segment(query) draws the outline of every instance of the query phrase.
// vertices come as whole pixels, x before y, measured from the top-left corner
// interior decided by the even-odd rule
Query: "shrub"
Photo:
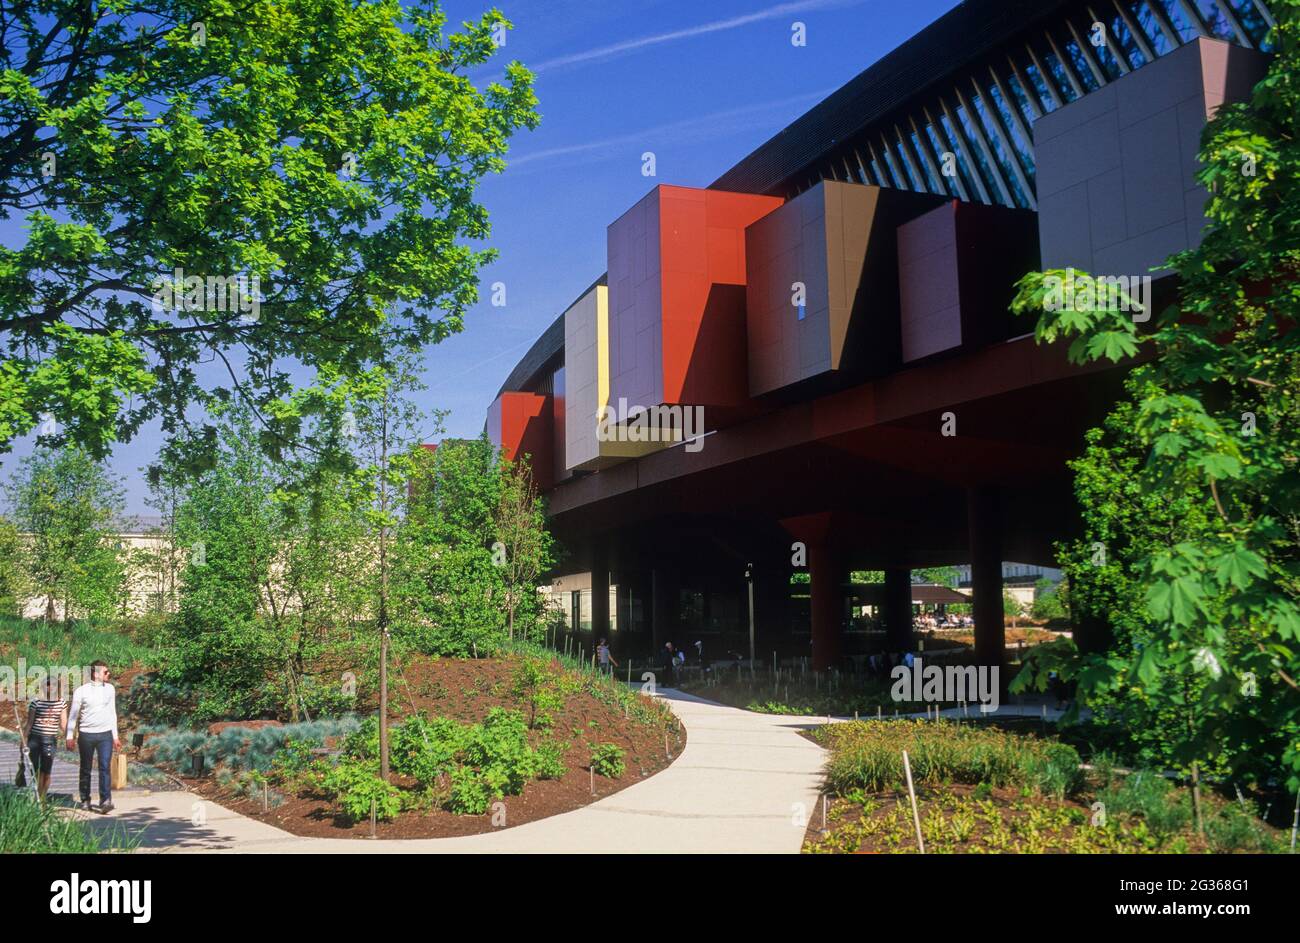
[[[397,788],[379,777],[377,762],[347,759],[341,762],[326,773],[322,781],[322,788],[340,807],[347,818],[355,822],[363,821],[370,816],[373,804],[376,819],[386,821],[392,819],[401,811],[401,793]]]
[[[527,743],[527,726],[520,712],[495,707],[490,709],[483,723],[469,727],[462,759],[466,765],[477,768],[498,798],[502,795],[519,793],[528,779],[536,777],[538,766],[537,756]]]
[[[551,740],[545,740],[536,748],[537,760],[537,778],[545,780],[554,780],[562,778],[567,772],[567,767],[563,759],[567,751],[565,745],[557,741]]]
[[[209,768],[223,766],[235,771],[246,769],[267,772],[282,756],[288,743],[294,741],[300,744],[299,748],[309,752],[312,746],[321,746],[326,738],[348,734],[350,739],[360,725],[355,717],[346,717],[338,720],[325,720],[259,728],[227,727],[214,737],[203,732],[160,727],[145,727],[139,730],[148,736],[146,746],[152,753],[152,761],[188,771],[193,752],[201,752]]]
[[[564,707],[564,699],[553,677],[541,658],[525,656],[513,674],[511,693],[527,705],[529,712],[529,728],[550,727],[553,722],[552,712]]]
[[[1175,798],[1173,784],[1158,774],[1140,771],[1123,778],[1113,786],[1099,792],[1097,799],[1106,807],[1108,815],[1125,814],[1142,817],[1152,832],[1161,837],[1167,836],[1188,826],[1193,818],[1185,797]]]
[[[461,767],[452,771],[450,777],[451,789],[447,807],[454,814],[482,814],[487,811],[493,798],[493,792],[482,776],[469,767]]]
[[[468,738],[465,727],[453,719],[441,717],[429,720],[421,714],[408,719],[393,731],[390,758],[393,769],[399,773],[412,776],[422,785],[431,785],[442,775],[454,768],[457,757],[466,744]]]
[[[627,766],[624,761],[625,751],[615,744],[611,743],[592,744],[590,759],[591,767],[596,774],[609,778],[618,778],[622,776]]]

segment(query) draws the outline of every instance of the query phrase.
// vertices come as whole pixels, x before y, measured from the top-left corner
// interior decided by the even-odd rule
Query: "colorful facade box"
[[[1032,330],[1032,320],[1026,317],[1018,326],[1009,311],[1018,279],[1039,267],[1036,215],[1032,211],[952,201],[900,226],[897,232],[902,363],[910,363],[941,353],[993,343]]]
[[[554,425],[552,396],[535,393],[506,391],[500,394],[488,410],[487,431],[489,440],[511,460],[528,455],[534,479],[539,489],[546,490],[554,485],[553,433]]]
[[[1043,265],[1049,269],[1075,268],[1094,275],[1145,276],[1174,253],[1199,246],[1208,194],[1196,178],[1201,132],[1222,103],[1245,99],[1267,70],[1267,54],[1203,36],[1038,120],[1033,127]]]
[[[563,464],[566,472],[594,470],[642,455],[661,447],[658,443],[640,443],[615,440],[598,434],[601,413],[610,403],[610,361],[608,289],[605,285],[596,285],[564,312],[565,364],[563,415]],[[561,401],[557,398],[556,404],[558,422]]]
[[[746,297],[750,395],[757,396],[820,382],[849,381],[892,368],[897,362],[898,274],[895,242],[897,225],[940,204],[944,198],[834,181],[823,181],[748,227],[745,238],[748,269]]]
[[[701,406],[725,414],[728,409],[744,406],[749,400],[745,309],[746,261],[746,227],[782,206],[781,198],[659,185],[608,228],[610,404],[646,408],[662,405]]]

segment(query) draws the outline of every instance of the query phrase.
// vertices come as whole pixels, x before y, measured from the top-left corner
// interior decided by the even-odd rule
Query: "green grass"
[[[77,622],[69,629],[60,624],[3,615],[0,619],[0,659],[15,668],[20,657],[30,665],[84,666],[101,659],[118,671],[131,666],[149,663],[155,656],[155,650],[139,641],[126,629],[95,624],[90,622]]]
[[[908,752],[927,852],[994,853],[1276,852],[1284,850],[1284,835],[1264,824],[1254,803],[1206,792],[1203,796],[1204,834],[1197,833],[1189,790],[1150,770],[1120,775],[1108,756],[1095,757],[1091,774],[1079,768],[1079,756],[1073,747],[1056,739],[984,724],[913,721],[866,721],[825,726],[814,737],[830,750],[824,789],[833,800],[825,831],[805,844],[809,852],[915,851],[914,824],[907,795],[902,750]]]
[[[915,784],[963,783],[1021,787],[1058,798],[1074,792],[1081,783],[1080,758],[1073,748],[1053,740],[1017,736],[995,728],[940,721],[904,720],[836,724],[819,729],[817,739],[832,752],[827,767],[827,786],[834,794],[843,795],[856,790],[874,791],[903,788],[906,783],[901,751],[907,750]]]
[[[110,831],[97,830],[50,806],[37,803],[28,791],[0,787],[0,853],[97,853],[107,851],[131,851],[138,845],[138,839],[131,837],[119,826]]]

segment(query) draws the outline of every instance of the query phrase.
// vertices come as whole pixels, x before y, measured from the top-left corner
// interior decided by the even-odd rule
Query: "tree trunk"
[[[1198,834],[1204,836],[1204,828],[1200,788],[1198,763],[1194,760],[1191,765],[1192,794],[1196,827]]]
[[[387,596],[386,540],[388,499],[386,475],[387,469],[388,432],[387,416],[388,391],[385,390],[381,411],[381,456],[379,473],[380,505],[379,559],[380,575],[378,618],[381,639],[379,724],[380,754],[380,776],[386,782],[389,778],[388,684],[387,665],[389,642]]]

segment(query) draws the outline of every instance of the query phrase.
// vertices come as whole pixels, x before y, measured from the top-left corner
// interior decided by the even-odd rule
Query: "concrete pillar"
[[[811,586],[811,612],[812,662],[814,670],[823,670],[836,664],[840,658],[843,615],[843,601],[841,583],[843,572],[843,561],[840,553],[825,541],[807,541],[807,547]]]
[[[885,572],[885,593],[883,611],[887,650],[891,652],[904,652],[913,650],[915,646],[912,618],[911,570],[907,568],[887,568]]]
[[[973,614],[975,625],[975,650],[977,662],[982,665],[1003,667],[1005,640],[1003,597],[1001,523],[999,497],[995,487],[979,487],[968,490],[968,528],[972,576]],[[1002,678],[1003,685],[1010,679]]]

